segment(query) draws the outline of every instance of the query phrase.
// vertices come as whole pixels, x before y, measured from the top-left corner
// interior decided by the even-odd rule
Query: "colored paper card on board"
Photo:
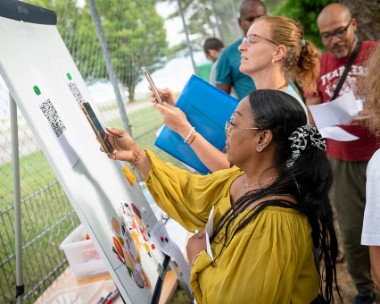
[[[198,133],[219,150],[224,150],[226,138],[225,131],[225,125],[236,108],[239,101],[222,91],[196,76],[192,75],[183,90],[176,104],[186,115],[188,120]],[[184,142],[183,138],[165,125],[155,142],[155,145],[174,157],[203,174],[209,173],[208,169],[200,160],[188,144]]]

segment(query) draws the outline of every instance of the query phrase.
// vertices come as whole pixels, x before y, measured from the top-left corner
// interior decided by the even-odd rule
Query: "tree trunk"
[[[128,98],[129,102],[133,102],[135,98],[134,96],[135,92],[135,89],[136,85],[132,85],[128,86],[128,96],[129,94]]]
[[[340,0],[339,2],[345,5],[349,8],[351,12],[353,17],[357,19],[358,25],[357,30],[357,34],[360,40],[369,40],[376,41],[380,39],[380,1],[368,0],[358,0],[354,1],[350,0]]]

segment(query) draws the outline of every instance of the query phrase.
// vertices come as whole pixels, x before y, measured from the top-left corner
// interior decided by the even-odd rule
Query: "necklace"
[[[261,181],[260,180],[252,184],[250,184],[244,183],[243,188],[245,189],[250,188],[259,184],[260,183],[264,183],[275,179],[280,176],[275,176],[267,179],[265,179]]]
[[[286,81],[285,84],[284,84],[277,89],[278,90],[280,90],[288,86],[288,84]]]

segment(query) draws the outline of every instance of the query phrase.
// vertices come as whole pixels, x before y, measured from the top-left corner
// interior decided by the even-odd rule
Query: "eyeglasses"
[[[280,44],[272,40],[261,36],[256,34],[251,34],[247,36],[243,38],[243,39],[248,47],[256,43],[257,43],[257,38],[259,38],[267,41],[277,46]]]
[[[333,36],[335,36],[341,39],[342,38],[343,38],[347,31],[353,19],[350,19],[349,23],[343,28],[338,29],[333,32],[334,33],[325,32],[320,34],[321,39],[324,41],[328,42],[332,40]]]
[[[225,126],[225,131],[227,132],[232,130],[232,129],[249,130],[262,130],[259,128],[255,127],[245,128],[241,128],[234,125],[229,121],[226,121]]]

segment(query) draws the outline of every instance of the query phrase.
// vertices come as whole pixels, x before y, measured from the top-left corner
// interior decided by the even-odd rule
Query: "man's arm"
[[[369,246],[369,250],[371,266],[371,273],[372,279],[377,287],[378,288],[380,288],[380,246]]]
[[[306,98],[306,105],[308,110],[309,124],[315,126],[315,123],[311,113],[308,107],[308,106],[313,105],[317,105],[322,103],[322,98],[318,96],[319,97],[312,97]]]
[[[216,84],[216,87],[225,92],[228,94],[232,93],[231,92],[232,84],[230,83],[225,83],[223,84]]]

